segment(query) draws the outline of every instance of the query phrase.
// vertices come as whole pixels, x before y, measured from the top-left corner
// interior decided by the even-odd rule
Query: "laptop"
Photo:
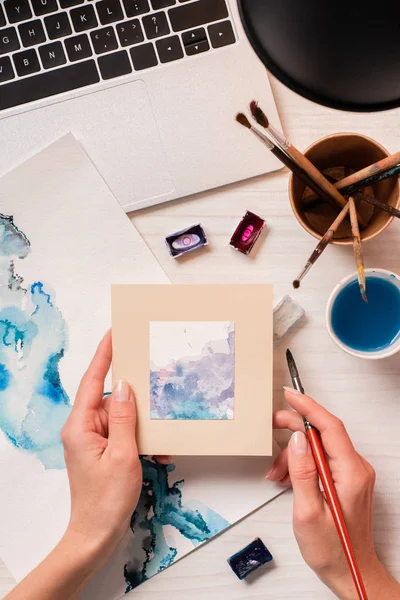
[[[246,130],[234,122],[237,111],[244,109],[253,98],[259,100],[270,120],[279,126],[279,120],[266,71],[246,40],[235,0],[3,0],[0,4],[0,175],[9,170],[68,132],[72,132],[81,143],[116,197],[127,212],[179,198],[268,172],[280,167],[276,159]]]

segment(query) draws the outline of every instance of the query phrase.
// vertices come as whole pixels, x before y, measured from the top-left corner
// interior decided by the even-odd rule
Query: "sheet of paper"
[[[67,416],[79,382],[99,339],[110,324],[110,283],[168,283],[168,279],[75,139],[69,134],[1,179],[0,186],[0,390],[0,555],[16,579],[20,580],[51,550],[63,533],[69,519],[69,492],[59,432]],[[178,458],[175,465],[163,467],[144,457],[144,482],[141,500],[132,520],[132,526],[115,555],[82,595],[85,600],[113,600],[150,577],[280,493],[282,489],[264,478],[270,459]]]
[[[124,379],[131,384],[135,392],[138,410],[138,445],[140,453],[153,455],[194,456],[272,456],[272,375],[273,369],[272,284],[197,284],[169,285],[112,285],[113,366],[113,380]]]
[[[0,434],[0,555],[16,578],[20,579],[44,556],[62,535],[69,517],[69,491],[58,432],[69,412],[69,399],[73,399],[81,377],[101,337],[111,325],[110,300],[110,283],[169,283],[167,277],[77,141],[68,134],[0,180],[0,249]],[[63,387],[56,386],[58,369]],[[6,216],[13,215],[13,224]],[[46,380],[50,387],[44,390]]]

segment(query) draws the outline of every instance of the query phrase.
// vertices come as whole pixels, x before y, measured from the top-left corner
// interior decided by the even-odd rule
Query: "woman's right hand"
[[[289,429],[294,432],[288,446],[277,458],[267,478],[276,481],[291,481],[294,495],[293,523],[295,536],[304,559],[326,585],[342,600],[354,600],[358,598],[331,513],[323,494],[320,490],[317,469],[308,441],[304,432],[303,416],[313,424],[320,432],[353,546],[370,600],[398,600],[400,596],[400,586],[387,572],[378,559],[374,547],[372,529],[372,507],[375,473],[371,465],[356,452],[342,422],[310,398],[286,387],[284,396],[294,411],[285,410],[277,411],[274,416],[274,427],[278,429]]]

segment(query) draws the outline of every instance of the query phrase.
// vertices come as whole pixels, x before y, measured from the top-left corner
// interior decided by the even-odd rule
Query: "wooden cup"
[[[332,169],[336,167],[344,167],[353,171],[357,171],[374,163],[390,155],[388,151],[376,141],[364,135],[351,133],[339,133],[330,135],[319,140],[308,147],[304,153],[310,161],[322,171]],[[320,239],[334,219],[337,213],[326,203],[315,211],[307,213],[304,210],[302,201],[306,186],[300,178],[292,174],[289,181],[289,197],[294,214],[303,228],[315,238]],[[361,231],[361,240],[366,241],[372,239],[385,230],[395,217],[364,202],[358,204],[360,210],[369,212],[370,220],[368,226]],[[400,201],[400,179],[397,175],[372,185],[367,190],[359,190],[365,193],[373,193],[378,200],[399,209]],[[331,243],[338,245],[347,245],[352,244],[352,240],[349,221],[345,221],[338,229]]]

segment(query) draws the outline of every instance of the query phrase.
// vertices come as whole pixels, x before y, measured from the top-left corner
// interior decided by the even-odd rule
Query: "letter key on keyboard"
[[[84,5],[86,6],[76,8],[71,10],[70,14],[73,24],[74,28],[77,33],[96,27],[98,24],[97,20],[93,6],[89,5]]]
[[[4,29],[0,31],[0,55],[15,51],[19,49],[20,45],[15,28],[11,26],[10,28]]]
[[[44,21],[48,36],[51,40],[66,36],[71,34],[72,30],[69,19],[67,12],[52,15],[45,17]]]
[[[57,0],[31,0],[34,12],[36,16],[41,16],[58,10]]]
[[[28,0],[4,0],[4,6],[10,23],[14,23],[28,19],[32,17],[32,13],[29,4]]]
[[[11,61],[9,57],[5,56],[6,57],[0,57],[0,83],[13,79],[15,76]]]
[[[111,23],[122,20],[124,18],[121,5],[119,0],[102,0],[96,3],[96,7],[97,11],[101,24],[105,25]]]
[[[0,27],[2,27],[6,25],[6,21],[4,11],[1,4],[0,5]]]
[[[66,59],[62,44],[61,42],[57,41],[40,47],[39,50],[40,57],[44,68],[47,69],[55,67],[60,66],[66,63]]]
[[[24,47],[29,47],[46,41],[46,37],[42,23],[39,19],[27,22],[22,24],[18,27],[22,43]]]

